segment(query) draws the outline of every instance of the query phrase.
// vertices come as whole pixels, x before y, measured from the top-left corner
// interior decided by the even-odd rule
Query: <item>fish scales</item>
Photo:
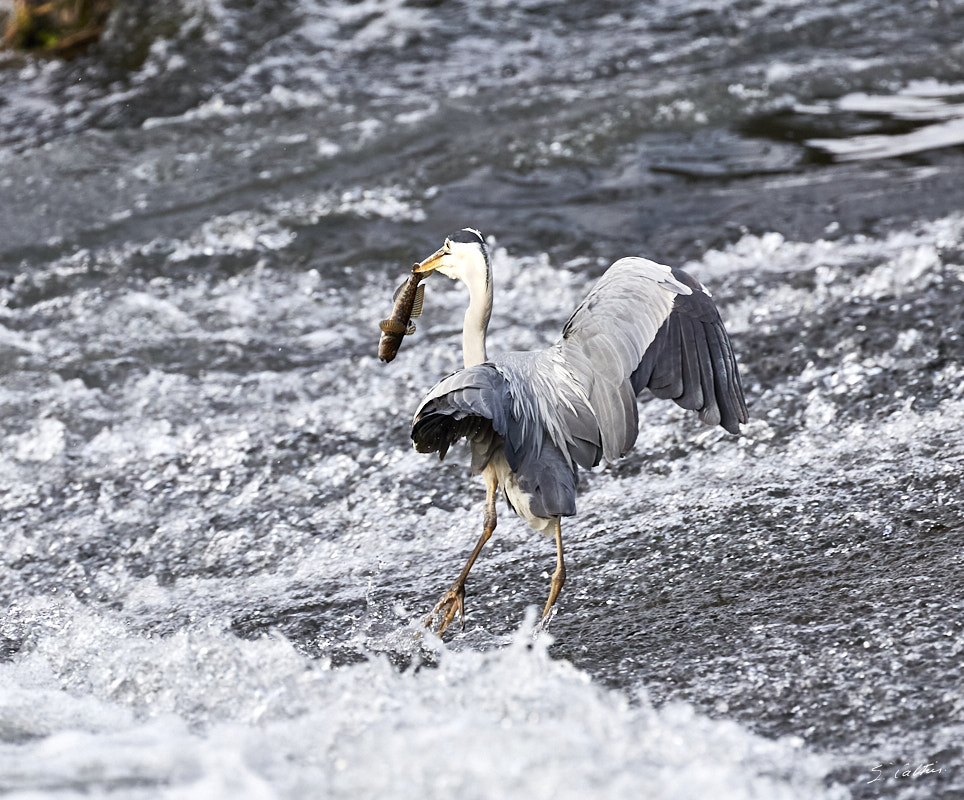
[[[421,315],[424,287],[420,283],[424,276],[415,272],[413,266],[413,272],[403,284],[395,291],[393,311],[390,317],[381,321],[379,325],[381,332],[378,348],[378,357],[385,362],[390,362],[395,358],[404,336],[414,333],[415,327],[412,318]]]

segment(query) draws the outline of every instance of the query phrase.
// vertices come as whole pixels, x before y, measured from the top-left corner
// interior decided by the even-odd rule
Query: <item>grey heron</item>
[[[542,618],[545,622],[565,581],[561,517],[575,515],[578,470],[618,459],[634,445],[638,431],[637,397],[644,389],[696,412],[703,421],[736,434],[747,413],[738,367],[718,311],[705,288],[685,272],[639,257],[621,258],[610,266],[571,315],[558,341],[543,350],[507,353],[491,359],[486,351],[486,334],[493,302],[492,270],[485,241],[478,231],[467,227],[447,237],[442,247],[414,267],[416,275],[437,271],[466,284],[470,296],[462,333],[464,368],[443,379],[425,397],[415,413],[411,435],[417,452],[437,452],[442,459],[452,444],[466,438],[471,448],[471,472],[482,475],[486,488],[483,531],[459,577],[442,596],[425,625],[439,619],[438,634],[443,633],[457,613],[464,629],[464,600],[466,577],[497,524],[496,497],[500,488],[511,509],[537,530],[554,534],[558,556]]]

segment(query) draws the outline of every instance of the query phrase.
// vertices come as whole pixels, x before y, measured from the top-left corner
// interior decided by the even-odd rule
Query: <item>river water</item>
[[[126,3],[97,48],[68,64],[0,54],[0,791],[9,798],[531,798],[956,798],[964,796],[964,500],[964,245],[964,5],[958,0],[752,0],[628,3],[167,0]],[[547,635],[530,633],[554,564],[554,545],[506,513],[468,582],[466,629],[440,640],[422,634],[421,620],[457,573],[480,530],[483,489],[458,453],[441,463],[410,448],[409,419],[423,392],[460,363],[461,287],[432,276],[419,329],[389,366],[376,360],[377,326],[408,266],[465,224],[491,236],[496,288],[490,350],[545,346],[608,262],[632,253],[683,266],[714,290],[743,369],[751,420],[739,438],[705,427],[670,403],[641,399],[639,443],[627,459],[584,476],[578,516],[566,522],[568,581]]]

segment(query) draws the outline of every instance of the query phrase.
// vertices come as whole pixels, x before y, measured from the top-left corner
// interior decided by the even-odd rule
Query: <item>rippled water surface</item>
[[[964,462],[964,136],[964,6],[959,2],[623,2],[126,2],[98,46],[66,64],[0,53],[0,791],[18,798],[365,797],[954,798],[964,796],[964,504],[961,499]],[[704,426],[674,405],[642,397],[638,445],[626,459],[584,476],[578,516],[566,522],[568,580],[547,636],[529,634],[554,566],[554,545],[505,512],[468,583],[466,628],[442,641],[422,634],[421,620],[459,570],[480,529],[483,489],[457,453],[442,463],[411,450],[408,424],[420,396],[458,365],[464,290],[438,275],[427,281],[425,314],[390,366],[376,360],[377,328],[407,267],[464,224],[490,236],[496,284],[490,351],[548,345],[593,281],[616,256],[639,253],[686,269],[712,287],[741,360],[751,419],[740,438]]]

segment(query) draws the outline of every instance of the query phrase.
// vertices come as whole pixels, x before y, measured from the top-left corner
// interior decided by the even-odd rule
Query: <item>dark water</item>
[[[549,796],[953,798],[964,795],[962,748],[964,371],[963,361],[964,7],[960,2],[703,3],[193,2],[127,3],[98,48],[67,64],[0,55],[0,593],[0,787],[13,796],[70,797]],[[549,638],[528,639],[525,609],[545,600],[554,547],[506,514],[469,581],[467,630],[442,647],[417,635],[422,617],[458,571],[479,530],[482,492],[457,456],[442,464],[411,452],[407,424],[422,392],[458,364],[463,292],[440,277],[429,282],[424,320],[390,367],[376,361],[377,326],[407,265],[432,251],[448,230],[471,224],[492,236],[496,294],[491,350],[546,345],[594,279],[616,256],[639,253],[688,269],[713,288],[743,366],[751,421],[740,439],[706,428],[674,407],[643,399],[638,447],[623,461],[584,478],[579,515],[565,525],[569,576]]]

